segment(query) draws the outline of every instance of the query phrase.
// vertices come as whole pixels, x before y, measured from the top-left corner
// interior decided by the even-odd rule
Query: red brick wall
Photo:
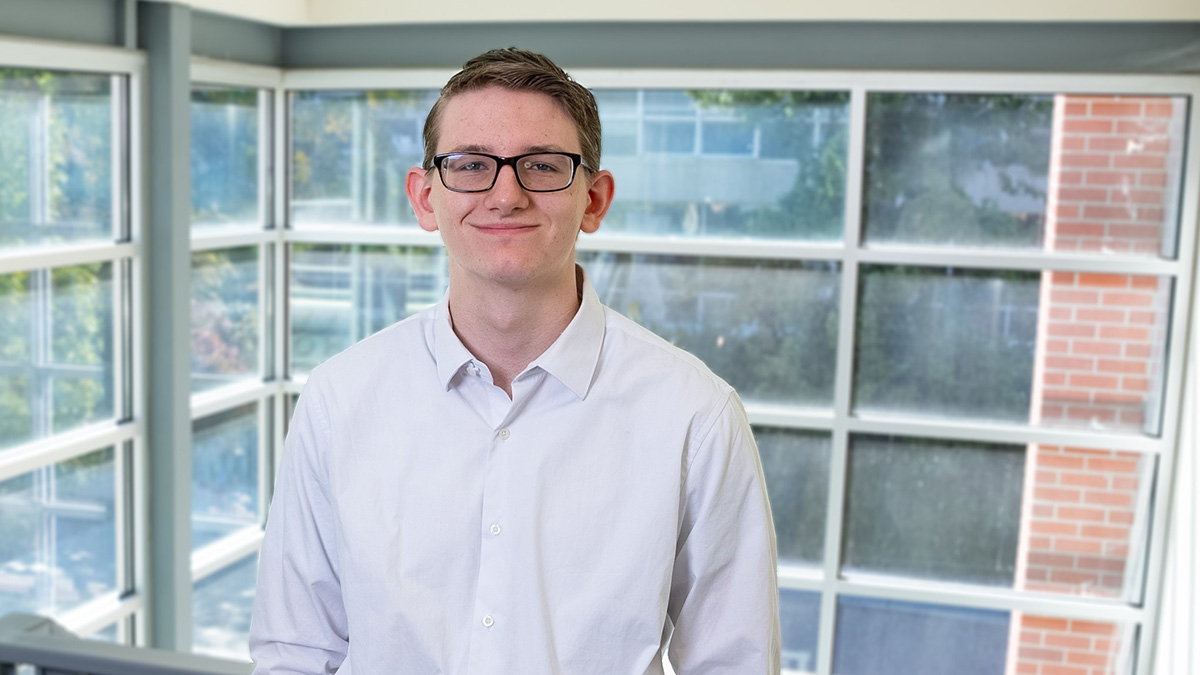
[[[1046,249],[1067,252],[1106,252],[1152,256],[1173,255],[1177,176],[1173,176],[1182,137],[1183,102],[1165,98],[1102,96],[1058,96],[1056,105],[1047,212]],[[1169,319],[1170,283],[1153,276],[1052,272],[1043,275],[1032,422],[1052,426],[1078,426],[1129,433],[1156,433],[1163,364],[1161,352]],[[1139,497],[1148,487],[1147,458],[1139,453],[1036,445],[1029,448],[1028,482],[1018,565],[1018,588],[1125,600],[1138,589],[1126,586],[1140,550],[1145,523],[1139,517]],[[1126,671],[1129,640],[1114,640],[1119,628],[1108,624],[1026,616],[1014,615],[1009,672],[1025,675],[1107,675]]]

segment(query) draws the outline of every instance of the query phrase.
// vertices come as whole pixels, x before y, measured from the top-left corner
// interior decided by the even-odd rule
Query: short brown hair
[[[513,47],[491,50],[469,60],[443,87],[426,120],[423,133],[424,149],[423,168],[431,169],[440,130],[440,120],[443,109],[449,100],[457,94],[497,86],[514,91],[540,93],[549,96],[573,121],[576,127],[584,164],[594,170],[599,168],[601,152],[601,126],[595,98],[589,90],[578,83],[546,56]]]

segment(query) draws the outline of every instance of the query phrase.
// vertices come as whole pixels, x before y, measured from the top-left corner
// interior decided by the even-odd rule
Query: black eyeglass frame
[[[436,169],[443,186],[452,191],[462,193],[479,193],[489,191],[494,187],[499,175],[500,170],[505,166],[511,166],[518,185],[525,191],[541,193],[556,192],[568,189],[574,182],[578,169],[581,167],[588,171],[596,171],[591,167],[584,164],[582,156],[577,153],[549,151],[539,151],[506,157],[480,152],[454,152],[439,154],[433,157],[431,170]],[[539,155],[561,155],[569,158],[572,163],[570,179],[566,185],[560,188],[541,190],[529,188],[523,182],[517,169],[517,161],[529,157]],[[496,169],[492,180],[486,188],[470,190],[454,188],[448,185],[442,172],[442,165],[449,157],[472,155],[490,158],[496,162]]]

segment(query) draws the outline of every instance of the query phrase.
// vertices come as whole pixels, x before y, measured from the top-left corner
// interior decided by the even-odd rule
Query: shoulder
[[[672,401],[671,407],[685,406],[694,412],[714,414],[736,396],[731,386],[713,372],[699,359],[610,308],[605,307],[605,340],[602,365],[622,379],[624,389],[638,389],[653,397],[666,397],[659,402]]]

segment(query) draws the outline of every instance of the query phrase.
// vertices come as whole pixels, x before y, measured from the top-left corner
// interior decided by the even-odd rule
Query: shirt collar
[[[590,388],[598,362],[605,331],[604,309],[594,289],[582,268],[577,267],[577,273],[582,280],[581,305],[575,316],[555,342],[526,368],[539,367],[559,380],[581,399],[585,398]],[[436,308],[433,330],[433,347],[439,379],[445,391],[450,388],[452,380],[473,357],[455,333],[452,327],[448,292]]]

